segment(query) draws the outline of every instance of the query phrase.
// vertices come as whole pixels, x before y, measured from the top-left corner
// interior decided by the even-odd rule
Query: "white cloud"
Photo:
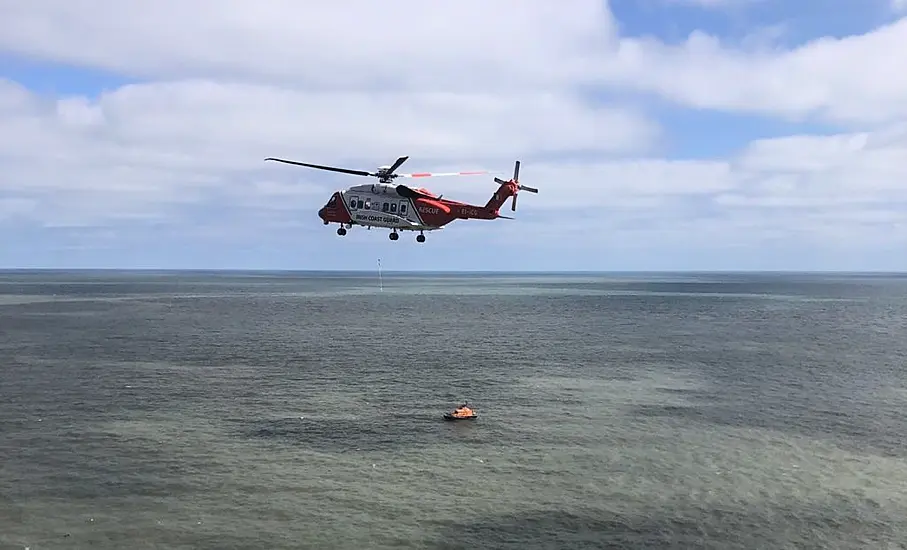
[[[890,0],[891,8],[895,13],[901,13],[907,11],[907,0]]]
[[[71,63],[88,65],[144,77],[165,78],[190,76],[270,79],[311,87],[403,87],[438,91],[543,87],[559,82],[571,82],[582,74],[591,47],[612,37],[613,23],[608,9],[596,0],[573,0],[569,9],[546,0],[502,0],[490,5],[482,0],[436,3],[405,0],[377,3],[370,0],[353,0],[315,5],[289,0],[273,0],[256,3],[238,0],[135,0],[130,2],[40,0],[26,4],[6,2],[0,5],[0,49]]]
[[[698,32],[679,46],[617,36],[610,13],[597,0],[570,2],[569,8],[544,0],[512,0],[491,4],[473,0],[438,5],[398,0],[389,5],[359,0],[311,8],[289,0],[261,3],[203,0],[115,3],[38,1],[0,4],[0,50],[138,75],[148,81],[111,90],[94,97],[41,97],[0,78],[0,223],[34,222],[52,226],[90,226],[116,222],[168,224],[177,233],[193,225],[206,237],[229,228],[233,237],[269,227],[322,232],[314,213],[334,188],[359,182],[355,178],[262,162],[270,155],[370,169],[408,154],[407,170],[486,168],[508,173],[515,158],[523,160],[522,180],[542,193],[521,197],[518,222],[506,222],[490,238],[506,242],[531,232],[537,245],[562,242],[565,234],[576,234],[570,245],[590,249],[699,242],[702,247],[797,240],[830,247],[861,239],[875,247],[904,244],[907,167],[907,73],[896,70],[891,52],[907,50],[907,18],[862,36],[819,40],[790,51],[764,46],[733,50]],[[855,128],[841,135],[780,137],[756,141],[726,158],[683,160],[656,157],[663,130],[643,113],[638,101],[597,105],[587,99],[591,85],[654,93],[686,106],[842,121]],[[455,198],[484,203],[495,187],[486,177],[431,181],[428,186]],[[486,235],[486,226],[459,223],[451,235]],[[559,155],[579,152],[596,157],[594,162],[563,162]],[[220,209],[214,220],[192,221],[200,208]]]
[[[907,133],[901,134],[899,139],[894,139],[890,131],[877,134],[861,133],[825,137],[799,136],[754,142],[741,157],[740,165],[754,174],[760,185],[773,186],[783,178],[787,180],[785,185],[767,189],[777,198],[783,197],[790,199],[795,196],[802,202],[818,207],[831,201],[856,206],[862,203],[889,204],[896,201],[907,202],[907,142]]]
[[[694,32],[683,45],[669,46],[647,39],[626,39],[612,58],[603,61],[602,81],[617,83],[630,89],[655,93],[684,105],[733,111],[780,115],[793,119],[813,118],[846,123],[884,123],[895,117],[907,117],[907,73],[898,70],[890,52],[907,51],[907,17],[866,34],[838,39],[822,38],[788,51],[773,49],[747,51],[724,48],[718,39],[700,32]]]
[[[907,18],[858,36],[819,39],[789,51],[777,49],[736,50],[724,49],[717,38],[696,31],[680,46],[667,46],[647,39],[617,38],[615,23],[603,1],[575,0],[569,8],[544,0],[508,0],[491,5],[475,0],[437,5],[409,0],[378,4],[365,0],[310,6],[288,0],[251,4],[237,0],[172,0],[122,3],[45,1],[0,4],[0,49],[151,78],[209,77],[252,80],[304,87],[333,89],[376,88],[461,92],[545,90],[595,82],[655,93],[685,105],[855,122],[881,122],[891,115],[907,115],[907,72],[898,70],[890,52],[907,51]]]

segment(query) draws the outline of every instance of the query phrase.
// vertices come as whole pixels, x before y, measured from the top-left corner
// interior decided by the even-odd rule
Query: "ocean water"
[[[876,275],[747,274],[409,275],[384,273],[382,290],[375,274],[222,273],[0,272],[0,548],[172,549],[335,548],[715,548],[907,549],[907,277]],[[443,422],[440,415],[467,399],[480,415],[473,423]]]

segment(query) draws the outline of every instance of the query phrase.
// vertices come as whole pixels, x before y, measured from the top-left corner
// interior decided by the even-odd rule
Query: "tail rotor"
[[[494,181],[501,185],[506,185],[508,184],[512,186],[512,199],[511,210],[515,212],[516,208],[518,191],[523,190],[531,193],[538,194],[538,189],[519,184],[519,175],[521,162],[519,160],[515,161],[513,176],[510,181],[505,181],[495,177]]]

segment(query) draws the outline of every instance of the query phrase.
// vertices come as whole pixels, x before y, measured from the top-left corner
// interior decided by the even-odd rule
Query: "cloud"
[[[498,155],[554,153],[582,149],[621,154],[645,148],[659,134],[656,124],[629,109],[595,108],[570,95],[531,91],[514,93],[507,96],[418,92],[308,92],[264,86],[191,80],[130,85],[100,96],[96,101],[81,96],[43,103],[16,89],[11,94],[16,102],[17,123],[23,131],[52,128],[57,132],[42,139],[79,142],[90,136],[106,149],[93,152],[101,158],[137,152],[129,146],[139,143],[149,149],[147,160],[239,169],[257,167],[264,156],[301,149],[328,161],[352,156],[371,157],[409,151],[414,155],[453,158],[487,156],[490,148]],[[31,151],[38,134],[20,135],[5,148],[13,154]],[[130,162],[143,160],[133,156]]]
[[[137,0],[128,4],[91,0],[77,4],[63,0],[47,0],[27,4],[4,3],[0,8],[0,49],[62,62],[101,68],[144,78],[166,79],[194,77],[241,78],[262,82],[273,81],[311,88],[348,89],[361,87],[442,91],[472,91],[485,88],[514,90],[529,85],[537,88],[572,82],[584,72],[591,47],[607,42],[614,33],[613,20],[605,5],[595,0],[576,0],[569,9],[545,0],[502,0],[492,5],[476,0],[440,4],[403,0],[380,4],[367,0],[348,0],[314,6],[290,0],[274,0],[256,5],[240,0]]]
[[[521,179],[542,193],[521,197],[517,222],[462,222],[432,239],[438,246],[482,242],[597,255],[616,249],[664,256],[669,250],[784,249],[794,248],[891,250],[906,244],[907,73],[892,69],[891,53],[907,48],[907,18],[860,36],[821,39],[787,50],[760,41],[733,48],[699,31],[679,46],[652,39],[620,37],[611,13],[601,1],[572,1],[569,8],[543,0],[512,0],[491,4],[471,0],[437,5],[399,0],[389,6],[358,0],[313,8],[280,0],[251,7],[247,2],[202,0],[118,3],[44,1],[0,4],[0,52],[112,71],[138,80],[111,90],[61,96],[40,95],[9,79],[0,81],[0,223],[6,227],[80,227],[81,235],[103,234],[106,247],[120,234],[123,242],[140,242],[139,227],[162,239],[253,243],[336,238],[313,215],[334,189],[360,182],[351,177],[262,162],[269,156],[371,169],[406,154],[411,157],[403,170],[490,169],[509,174],[514,158],[524,161]],[[721,157],[689,159],[661,157],[671,125],[649,114],[653,97],[683,107],[840,123],[838,133],[766,137]],[[487,177],[433,180],[426,185],[450,197],[484,203],[496,187]],[[348,240],[381,238],[350,234]]]
[[[586,0],[571,2],[570,9],[542,0],[508,0],[490,5],[476,0],[437,5],[411,0],[395,0],[392,5],[355,0],[313,8],[285,0],[253,5],[237,0],[172,0],[112,4],[96,0],[76,5],[62,0],[0,5],[0,50],[98,68],[149,79],[228,78],[309,88],[418,90],[448,93],[490,91],[504,93],[597,84],[653,93],[685,106],[780,115],[793,118],[812,117],[845,123],[882,122],[891,115],[907,115],[907,72],[892,70],[890,52],[907,51],[907,17],[862,35],[819,39],[792,49],[726,49],[717,37],[694,31],[683,45],[667,46],[652,39],[618,38],[614,20],[604,1]]]
[[[892,70],[890,52],[907,50],[907,17],[866,34],[837,39],[824,37],[790,50],[772,49],[747,50],[724,48],[718,38],[696,31],[680,46],[668,46],[651,39],[625,39],[611,58],[602,62],[601,81],[638,91],[655,93],[681,105],[703,108],[781,116],[793,120],[814,119],[848,124],[883,123],[894,117],[907,117],[907,73]]]
[[[900,13],[907,12],[907,0],[890,0],[891,7],[892,11],[896,13]]]

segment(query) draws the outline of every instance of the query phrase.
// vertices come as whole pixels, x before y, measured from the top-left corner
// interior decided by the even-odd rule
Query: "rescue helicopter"
[[[358,185],[335,191],[325,205],[317,212],[324,225],[338,223],[337,235],[343,236],[355,225],[371,228],[390,229],[389,239],[395,241],[399,239],[399,231],[419,231],[415,241],[422,243],[426,240],[424,232],[438,230],[457,219],[493,220],[498,218],[513,219],[499,214],[500,207],[512,196],[511,211],[516,211],[518,191],[526,191],[537,195],[538,189],[519,184],[520,160],[515,161],[513,176],[507,182],[495,176],[494,181],[500,186],[485,205],[475,205],[444,198],[424,188],[392,183],[397,178],[420,178],[425,177],[479,175],[490,173],[486,171],[474,171],[439,173],[396,173],[396,170],[410,157],[402,156],[389,166],[381,166],[374,172],[326,166],[270,157],[264,160],[354,175],[378,178],[376,183]]]

